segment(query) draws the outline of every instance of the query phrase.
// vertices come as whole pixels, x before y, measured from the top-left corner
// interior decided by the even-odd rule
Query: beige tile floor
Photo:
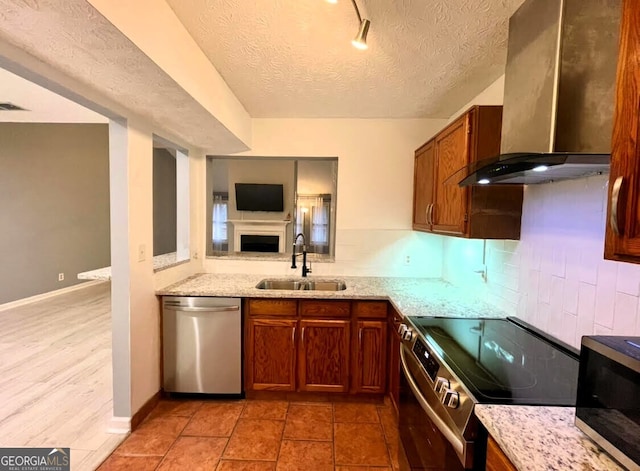
[[[312,403],[250,400],[230,401],[162,400],[136,431],[131,434],[100,467],[98,471],[143,470],[176,471],[214,470],[219,471],[243,470],[248,471],[332,471],[399,470],[397,425],[394,412],[390,405],[363,403]]]
[[[71,469],[75,471],[94,470],[125,437],[121,435],[107,434],[106,429],[112,414],[112,384],[110,283],[101,283],[87,288],[0,312],[0,447],[71,447]]]

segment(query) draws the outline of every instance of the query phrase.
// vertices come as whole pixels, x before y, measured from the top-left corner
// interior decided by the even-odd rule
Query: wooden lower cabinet
[[[400,350],[401,340],[398,329],[402,321],[402,316],[396,312],[392,307],[390,310],[388,343],[389,347],[388,360],[388,370],[389,374],[388,383],[388,393],[396,413],[398,413],[399,406],[400,386]]]
[[[247,322],[245,369],[246,381],[245,380],[246,389],[253,390],[296,391],[296,341],[297,319],[271,319],[249,318]]]
[[[356,327],[352,343],[354,347],[352,368],[353,372],[352,393],[376,393],[383,394],[386,388],[387,321],[360,321],[355,322]]]
[[[244,339],[245,391],[309,392],[322,393],[371,394],[383,395],[387,392],[388,338],[387,301],[264,299],[249,299],[244,302],[245,316]]]
[[[300,323],[300,339],[298,357],[299,391],[328,392],[347,392],[349,388],[349,368],[350,320],[310,320],[302,319]]]
[[[511,462],[493,438],[494,437],[488,436],[486,463],[486,471],[517,471],[517,469]]]

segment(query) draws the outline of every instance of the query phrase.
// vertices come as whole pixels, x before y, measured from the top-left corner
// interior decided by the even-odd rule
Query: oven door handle
[[[406,365],[405,353],[405,349],[401,346],[400,350],[401,364],[404,373],[408,383],[416,399],[419,403],[421,407],[428,416],[447,440],[452,445],[458,456],[463,456],[465,445],[462,440],[455,435],[455,434],[437,414],[429,404],[420,391],[418,386],[412,376],[411,373]]]

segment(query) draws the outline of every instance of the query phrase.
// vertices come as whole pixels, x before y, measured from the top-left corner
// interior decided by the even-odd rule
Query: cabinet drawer
[[[248,312],[250,316],[260,315],[296,317],[297,313],[297,300],[271,299],[249,299],[247,305]]]
[[[300,313],[302,317],[322,317],[341,318],[350,317],[351,311],[350,301],[315,301],[300,301]]]
[[[357,301],[353,303],[354,316],[358,318],[366,318],[387,319],[387,301]]]

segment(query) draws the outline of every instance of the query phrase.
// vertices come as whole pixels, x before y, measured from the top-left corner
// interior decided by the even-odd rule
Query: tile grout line
[[[378,416],[379,422],[379,424],[382,430],[382,437],[383,435],[386,450],[389,461],[389,466],[392,470],[394,469],[392,455],[391,457],[391,452],[387,438],[388,438],[383,423],[381,414],[380,409],[379,407],[376,407],[376,412]]]
[[[224,437],[227,438],[227,442],[224,448],[221,453],[217,463],[216,464],[216,470],[220,467],[220,463],[224,457],[224,453],[225,453],[229,445],[231,437],[233,434],[238,424],[245,409],[247,404],[246,399],[242,399],[242,408],[239,413],[234,425],[228,437]]]
[[[171,450],[175,445],[177,443],[178,439],[182,437],[182,433],[186,428],[187,426],[191,421],[195,412],[189,417],[189,419],[182,428],[176,437],[173,442],[164,454],[161,459],[157,466],[153,469],[155,470],[159,469],[164,461],[166,457]],[[169,415],[169,417],[184,417],[182,416],[173,416]],[[157,404],[156,407],[158,407]]]
[[[285,414],[284,422],[281,434],[280,435],[280,440],[277,455],[276,453],[275,468],[273,469],[277,469],[278,462],[280,458],[280,454],[282,449],[282,445],[284,438],[284,433],[286,426],[289,410],[291,403],[290,401],[287,401],[287,408]]]
[[[335,404],[333,401],[331,404],[331,437],[332,447],[333,463],[334,471],[337,467],[336,458],[335,435]]]

